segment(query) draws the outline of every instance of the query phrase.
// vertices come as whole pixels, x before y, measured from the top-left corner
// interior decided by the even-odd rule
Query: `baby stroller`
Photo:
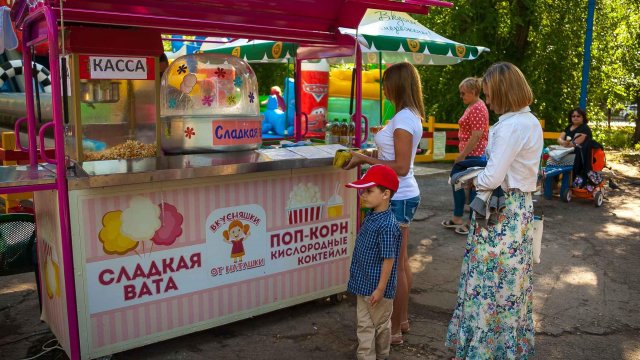
[[[606,157],[601,145],[594,141],[589,141],[586,147],[576,152],[576,161],[574,164],[574,180],[571,187],[565,190],[561,193],[561,197],[564,201],[569,202],[574,198],[589,199],[593,199],[596,207],[602,206],[604,198],[605,186],[605,179],[601,172],[606,167]]]

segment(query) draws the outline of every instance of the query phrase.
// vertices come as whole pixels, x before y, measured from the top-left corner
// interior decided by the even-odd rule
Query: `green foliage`
[[[591,126],[592,132],[595,140],[602,144],[607,149],[626,149],[631,148],[631,140],[633,136],[633,128],[628,126],[624,127],[613,127],[609,128],[606,126],[597,125],[599,126]]]
[[[259,88],[259,95],[269,95],[271,86],[279,86],[284,93],[284,85],[287,77],[293,77],[293,64],[288,65],[285,63],[253,63],[251,66],[259,80],[258,84]]]
[[[432,8],[428,16],[417,16],[418,21],[441,35],[462,43],[488,47],[492,51],[483,54],[476,60],[445,67],[423,66],[419,68],[424,83],[425,103],[427,112],[443,122],[456,122],[465,109],[458,96],[458,84],[467,76],[480,76],[493,63],[500,61],[510,61],[522,70],[530,84],[536,98],[531,107],[538,117],[546,120],[546,130],[559,132],[565,125],[567,112],[578,105],[580,92],[588,0],[456,0],[454,9]],[[640,99],[640,0],[610,0],[605,2],[598,1],[595,15],[589,92],[587,109],[592,119],[603,118],[605,107],[622,108],[623,104],[634,103]]]

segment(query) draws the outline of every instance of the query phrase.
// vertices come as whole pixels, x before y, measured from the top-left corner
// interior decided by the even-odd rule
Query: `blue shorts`
[[[400,225],[409,225],[414,217],[417,209],[420,203],[420,195],[412,198],[401,200],[391,200],[390,204],[390,208],[396,219]]]

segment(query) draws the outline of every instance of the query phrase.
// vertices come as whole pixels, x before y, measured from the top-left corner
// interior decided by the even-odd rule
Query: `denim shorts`
[[[420,203],[420,195],[412,198],[401,200],[391,200],[390,204],[390,208],[396,219],[400,225],[409,225],[414,217],[417,209]]]

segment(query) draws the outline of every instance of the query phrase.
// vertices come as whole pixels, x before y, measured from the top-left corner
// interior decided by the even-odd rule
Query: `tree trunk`
[[[529,38],[528,40],[531,24],[531,19],[533,15],[533,8],[530,6],[532,1],[528,0],[514,0],[515,22],[514,36],[513,40],[514,46],[514,61],[520,66],[525,57],[526,52],[529,46]]]

